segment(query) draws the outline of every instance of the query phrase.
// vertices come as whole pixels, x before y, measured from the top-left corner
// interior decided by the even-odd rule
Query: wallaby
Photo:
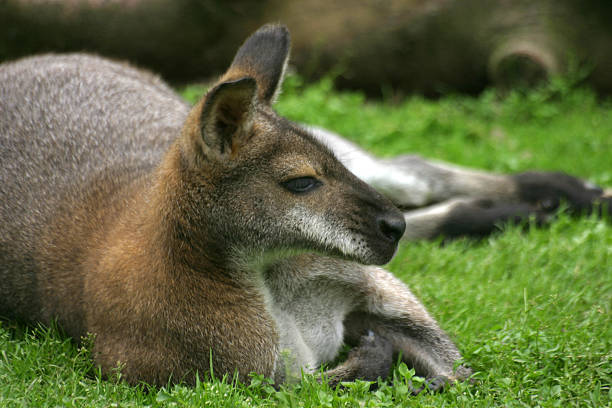
[[[289,51],[289,34],[283,25],[266,25],[249,37],[237,53],[229,69],[192,110],[159,78],[129,66],[85,54],[39,56],[0,66],[0,316],[47,324],[55,320],[74,339],[93,333],[93,358],[105,374],[121,364],[123,378],[132,383],[192,382],[212,367],[215,375],[236,374],[244,381],[254,371],[282,383],[336,358],[343,343],[355,346],[344,363],[323,373],[333,385],[358,378],[370,380],[386,376],[397,354],[438,389],[447,381],[467,379],[471,370],[455,364],[462,357],[454,344],[404,284],[376,265],[390,261],[405,230],[405,220],[393,204],[351,173],[309,131],[277,115],[271,106],[281,84]]]
[[[612,191],[606,192],[599,187],[562,172],[529,171],[516,174],[501,174],[482,171],[433,160],[427,160],[416,155],[404,155],[389,159],[382,159],[375,157],[339,135],[323,128],[309,127],[311,133],[330,148],[349,170],[372,186],[403,210],[407,226],[404,240],[430,239],[440,236],[450,238],[458,236],[482,236],[491,233],[503,222],[522,222],[534,216],[538,223],[548,222],[554,215],[562,201],[566,203],[570,212],[576,214],[596,212],[600,214],[612,210]]]

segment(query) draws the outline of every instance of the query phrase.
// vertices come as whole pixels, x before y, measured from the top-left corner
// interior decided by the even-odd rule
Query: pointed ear
[[[230,67],[220,81],[227,81],[250,76],[256,80],[258,88],[258,98],[260,102],[270,105],[274,102],[280,89],[289,54],[290,44],[290,39],[288,30],[285,26],[276,24],[269,24],[263,26],[247,39],[237,52]]]
[[[257,86],[255,80],[249,77],[227,82],[223,82],[211,89],[199,106],[194,107],[195,114],[199,112],[198,125],[195,130],[195,136],[199,141],[205,156],[212,156],[223,159],[233,157],[250,138],[252,131]]]

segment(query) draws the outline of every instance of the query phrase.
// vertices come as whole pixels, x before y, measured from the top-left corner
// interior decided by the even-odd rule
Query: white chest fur
[[[315,265],[301,262],[298,258],[279,262],[266,271],[263,283],[267,307],[277,326],[282,354],[287,359],[284,363],[291,375],[299,375],[301,369],[305,372],[313,372],[323,363],[333,360],[338,354],[344,339],[344,319],[354,305],[354,294],[347,293],[349,289],[328,277],[329,271],[320,274],[312,270]]]

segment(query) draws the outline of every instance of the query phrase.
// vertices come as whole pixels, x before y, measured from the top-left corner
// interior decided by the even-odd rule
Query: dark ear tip
[[[226,73],[225,78],[233,78],[250,76],[256,79],[261,103],[271,104],[280,84],[287,61],[290,48],[289,32],[286,26],[279,24],[266,24],[246,39],[244,43],[238,50],[230,67]]]
[[[279,36],[284,37],[288,39],[290,35],[289,31],[286,25],[279,23],[267,23],[258,29],[255,33],[255,35],[261,33],[268,33]]]
[[[278,23],[268,23],[261,27],[247,39],[245,43],[251,42],[252,43],[256,43],[262,41],[271,44],[281,44],[286,53],[290,44],[290,34],[288,29],[285,25]]]

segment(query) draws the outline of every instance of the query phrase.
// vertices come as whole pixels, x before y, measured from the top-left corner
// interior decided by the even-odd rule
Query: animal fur
[[[288,31],[280,25],[263,26],[243,44],[227,72],[193,109],[186,105],[166,84],[150,74],[116,62],[82,54],[37,56],[0,66],[0,316],[48,324],[54,320],[74,339],[94,333],[93,357],[105,374],[121,363],[123,378],[132,383],[166,384],[168,380],[193,382],[196,374],[213,368],[216,375],[237,373],[242,381],[253,371],[283,382],[335,359],[343,342],[355,345],[346,362],[324,374],[332,383],[359,378],[370,380],[385,376],[398,353],[422,375],[436,381],[464,379],[471,373],[466,367],[453,368],[461,353],[405,285],[381,268],[367,265],[389,262],[405,229],[404,217],[392,203],[347,170],[311,132],[278,116],[271,107],[281,81],[289,49]]]

